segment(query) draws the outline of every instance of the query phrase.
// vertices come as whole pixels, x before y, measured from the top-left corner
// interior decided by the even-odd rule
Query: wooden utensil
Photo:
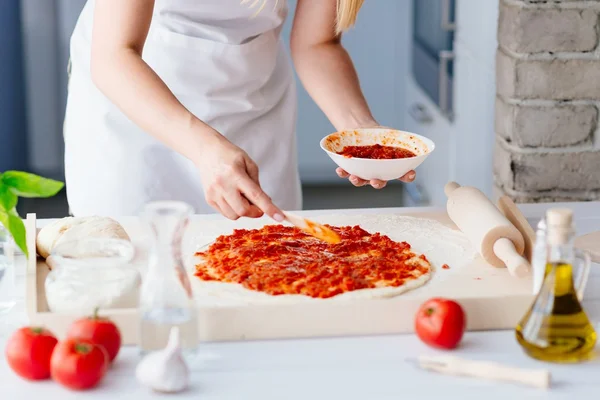
[[[508,196],[502,196],[498,201],[498,207],[512,224],[520,231],[524,238],[525,246],[524,256],[531,263],[532,249],[536,239],[536,235],[534,230],[530,225],[527,220],[514,202]],[[597,231],[577,237],[574,242],[574,246],[579,249],[585,251],[590,254],[592,262],[600,263],[600,231]]]
[[[594,232],[577,237],[574,242],[574,246],[579,249],[588,252],[592,261],[596,263],[600,263],[600,231]]]
[[[444,374],[456,375],[503,382],[519,384],[531,386],[541,389],[545,389],[549,388],[551,380],[551,375],[549,371],[544,369],[527,369],[511,367],[492,362],[468,360],[452,356],[421,356],[414,360],[407,360],[424,369]]]
[[[329,228],[323,225],[308,219],[288,212],[284,212],[284,215],[287,221],[310,235],[315,237],[328,243],[334,244],[338,243],[342,240],[337,233]]]
[[[498,207],[507,219],[517,228],[524,238],[524,251],[523,255],[530,263],[532,259],[532,252],[536,237],[536,233],[520,210],[518,208],[511,198],[503,194],[498,201]]]
[[[447,211],[450,218],[469,239],[485,260],[490,264],[496,267],[506,266],[512,276],[523,277],[527,275],[530,269],[530,264],[523,256],[525,245],[523,235],[480,190],[469,186],[462,187],[455,182],[449,182],[445,187],[445,192],[448,197]]]

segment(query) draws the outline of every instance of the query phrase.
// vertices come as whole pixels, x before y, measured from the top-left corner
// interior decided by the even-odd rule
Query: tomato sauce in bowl
[[[417,134],[386,128],[367,128],[336,132],[328,135],[321,139],[320,146],[334,162],[339,167],[348,173],[365,180],[377,179],[387,181],[398,179],[408,172],[418,167],[435,150],[435,143],[426,137]]]
[[[392,146],[387,146],[379,144],[372,145],[357,145],[345,146],[342,150],[336,153],[345,157],[352,158],[375,159],[398,159],[414,157],[417,155],[413,152],[404,148]]]

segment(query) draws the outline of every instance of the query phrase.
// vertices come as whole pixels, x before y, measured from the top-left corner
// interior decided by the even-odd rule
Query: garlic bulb
[[[144,357],[139,363],[136,369],[136,377],[138,381],[156,391],[170,393],[178,392],[187,388],[189,379],[189,370],[181,353],[179,327],[172,327],[170,331],[168,342],[166,347],[162,350],[153,352]]]

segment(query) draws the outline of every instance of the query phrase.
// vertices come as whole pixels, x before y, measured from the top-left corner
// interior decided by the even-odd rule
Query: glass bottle
[[[518,342],[529,356],[543,361],[558,362],[580,362],[590,358],[596,343],[596,333],[581,304],[591,262],[588,254],[575,249],[573,243],[575,233],[572,218],[572,211],[567,209],[549,209],[546,216],[546,229],[547,259],[543,283],[532,305],[516,328],[516,337]],[[573,267],[581,263],[581,271],[576,277]]]
[[[543,217],[538,223],[536,233],[536,237],[532,253],[532,259],[533,291],[533,295],[537,295],[539,292],[543,282],[546,268],[548,251],[547,252],[546,229],[545,219]]]
[[[12,237],[2,224],[0,224],[0,314],[8,313],[16,304],[16,281],[14,259],[14,254],[15,246]]]
[[[176,325],[180,330],[182,350],[189,356],[194,356],[198,343],[197,316],[190,282],[184,267],[181,254],[182,237],[193,209],[186,203],[174,201],[160,201],[147,204],[144,209],[143,216],[151,231],[153,243],[151,243],[147,270],[142,279],[139,308],[141,325],[139,343],[142,353],[161,349],[166,346],[171,328]]]

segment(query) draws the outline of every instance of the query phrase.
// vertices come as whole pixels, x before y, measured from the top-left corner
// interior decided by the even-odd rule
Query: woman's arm
[[[340,36],[336,35],[335,26],[337,13],[336,0],[298,0],[291,35],[291,51],[296,70],[308,93],[327,116],[337,130],[351,129],[361,127],[374,127],[378,125],[371,113],[360,87],[358,76],[350,57],[341,44]]]
[[[358,76],[349,55],[342,45],[340,35],[336,34],[337,0],[298,0],[291,36],[291,53],[299,77],[308,93],[325,114],[337,130],[375,127],[379,125],[373,117],[360,87]],[[377,188],[385,187],[386,182],[375,180],[369,182],[348,174],[339,168],[338,175],[349,178],[354,185],[362,186],[368,183]],[[400,179],[407,182],[414,180],[414,170]]]
[[[98,0],[95,5],[91,58],[91,70],[92,78],[96,86],[137,125],[181,154],[192,160],[198,159],[202,152],[202,144],[207,144],[217,139],[218,133],[198,119],[180,103],[162,80],[142,59],[142,52],[151,22],[154,4],[154,0]]]
[[[141,57],[151,21],[155,0],[97,0],[95,4],[91,58],[91,75],[95,84],[125,115],[142,129],[195,163],[198,168],[208,203],[229,218],[236,219],[241,216],[257,217],[265,213],[279,221],[281,212],[261,189],[258,180],[258,168],[245,152],[235,146],[219,133],[196,117],[180,103],[167,86]]]

